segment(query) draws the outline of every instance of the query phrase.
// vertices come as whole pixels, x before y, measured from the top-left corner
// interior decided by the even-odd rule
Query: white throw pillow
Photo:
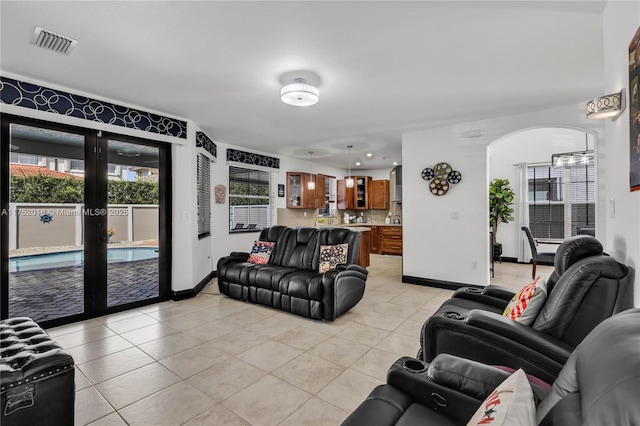
[[[535,405],[532,392],[531,387],[524,371],[519,369],[500,384],[483,402],[467,424],[469,426],[489,425],[494,426],[535,426]]]

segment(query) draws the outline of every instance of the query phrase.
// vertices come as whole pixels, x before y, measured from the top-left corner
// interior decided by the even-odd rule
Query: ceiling
[[[603,93],[602,13],[606,1],[407,1],[285,1],[281,2],[261,1],[98,1],[4,1],[0,2],[1,25],[0,70],[193,120],[214,141],[266,152],[306,159],[313,150],[313,161],[347,169],[347,145],[353,145],[352,161],[361,160],[363,169],[390,168],[393,161],[401,161],[401,134],[407,131],[585,101]],[[310,107],[291,107],[278,100],[281,86],[303,76],[320,90],[320,103]],[[29,44],[36,25],[80,41],[68,57]],[[375,155],[367,160],[367,151]]]

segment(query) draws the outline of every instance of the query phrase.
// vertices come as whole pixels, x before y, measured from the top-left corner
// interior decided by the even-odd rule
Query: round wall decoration
[[[444,161],[436,164],[433,168],[426,168],[422,170],[421,175],[422,178],[429,181],[429,190],[433,195],[440,196],[444,195],[456,184],[460,183],[462,179],[462,175],[460,172],[453,170],[452,166]]]

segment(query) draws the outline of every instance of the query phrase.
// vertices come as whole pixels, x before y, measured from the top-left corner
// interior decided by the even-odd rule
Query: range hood
[[[390,201],[393,202],[402,203],[402,166],[396,166],[391,170],[390,175]]]

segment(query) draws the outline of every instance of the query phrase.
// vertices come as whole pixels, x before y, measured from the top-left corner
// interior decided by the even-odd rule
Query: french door
[[[143,139],[22,118],[3,114],[0,143],[1,249],[1,296],[0,313],[2,317],[29,316],[46,327],[110,313],[168,299],[170,284],[170,229],[170,154],[165,144]]]

